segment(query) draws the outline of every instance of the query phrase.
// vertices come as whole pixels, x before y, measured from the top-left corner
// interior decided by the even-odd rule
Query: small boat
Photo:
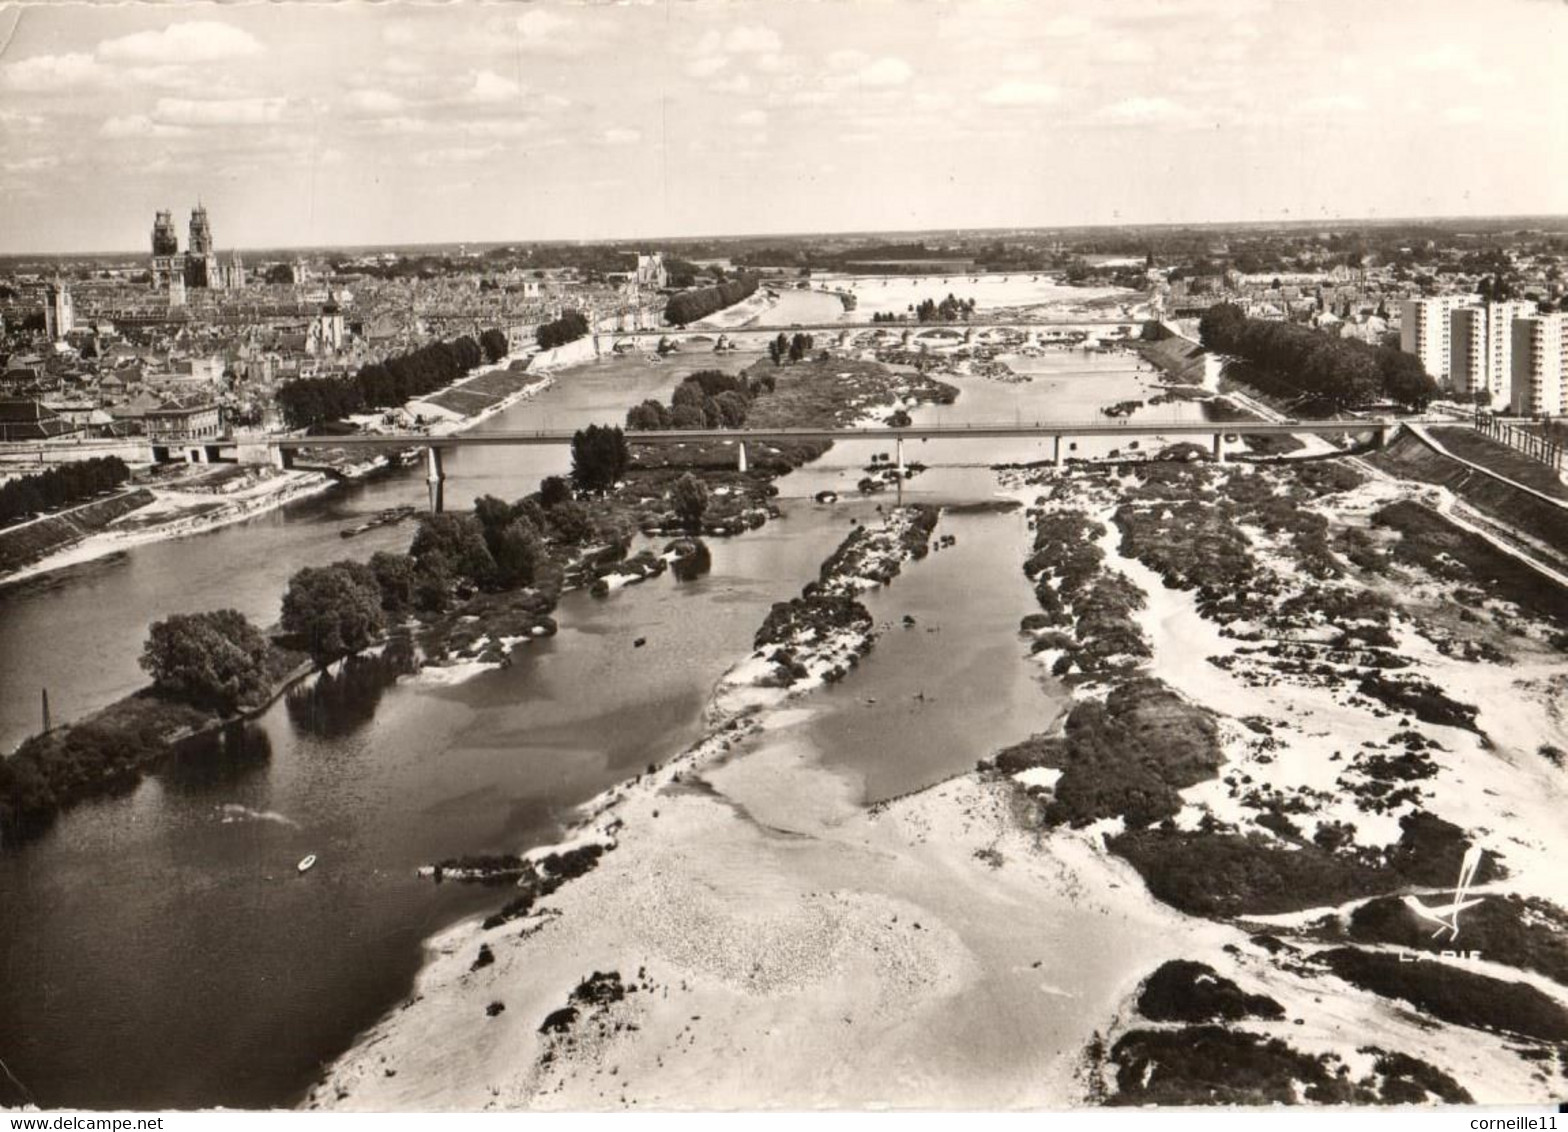
[[[317,862],[317,856],[311,853],[298,862],[297,869],[299,873],[304,873],[311,869]]]

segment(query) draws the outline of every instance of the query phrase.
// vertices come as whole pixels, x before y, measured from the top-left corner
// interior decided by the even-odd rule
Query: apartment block
[[[1511,379],[1510,410],[1521,416],[1556,416],[1564,413],[1564,381],[1565,349],[1562,313],[1533,314],[1513,319],[1511,331]]]

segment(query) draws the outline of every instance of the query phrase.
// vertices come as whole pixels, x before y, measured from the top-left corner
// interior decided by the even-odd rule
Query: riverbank
[[[1034,509],[1033,546],[1022,545],[1043,611],[1023,622],[1024,645],[1074,690],[1070,710],[1052,726],[969,774],[868,809],[809,740],[812,699],[792,700],[780,675],[820,677],[860,651],[859,618],[800,628],[793,657],[770,656],[771,638],[719,685],[709,738],[588,806],[572,845],[601,845],[594,867],[503,922],[460,924],[433,940],[412,1000],[364,1036],[308,1099],[312,1108],[1051,1107],[1108,1103],[1543,1103],[1553,1095],[1568,968],[1554,959],[1564,930],[1562,733],[1561,614],[1480,555],[1401,510],[1421,506],[1419,487],[1368,481],[1338,464],[1285,468],[1132,465],[1005,474],[1009,493]],[[1389,916],[1387,896],[1413,891],[1436,904],[1470,841],[1485,845],[1477,961],[1443,956],[1426,931]],[[896,517],[860,537],[889,546]],[[822,580],[838,588],[860,568],[847,566]]]
[[[1567,841],[1559,751],[1563,739],[1562,608],[1542,579],[1529,584],[1422,505],[1419,486],[1365,479],[1339,464],[1280,469],[1137,466],[1024,476],[1043,533],[1068,521],[1091,524],[1092,562],[1046,575],[1047,598],[1067,596],[1065,617],[1026,626],[1057,671],[1079,673],[1078,702],[1060,727],[1004,753],[991,773],[1012,778],[1052,840],[1076,830],[1101,838],[1165,905],[1232,930],[1221,946],[1185,950],[1178,958],[1205,975],[1125,997],[1088,1053],[1090,1095],[1107,1103],[1348,1103],[1519,1102],[1551,1096],[1552,1046],[1568,1028],[1563,966],[1541,967],[1536,949],[1568,927],[1562,872],[1551,863]],[[1480,881],[1491,929],[1481,960],[1457,959],[1404,909],[1372,930],[1364,910],[1412,890],[1434,906],[1454,883],[1467,845],[1484,848]],[[1121,591],[1113,622],[1133,641],[1101,668],[1079,664],[1105,620],[1077,602]]]
[[[231,465],[191,469],[188,474],[199,479],[220,475],[230,480],[220,488],[183,490],[178,482],[168,486],[152,483],[147,488],[153,499],[100,529],[54,547],[32,561],[0,573],[0,587],[84,563],[142,545],[209,532],[260,516],[290,503],[327,492],[343,480],[358,480],[389,467],[390,457],[380,454],[367,460],[348,450],[338,449],[334,459],[330,439],[324,438],[321,450],[307,450],[304,460],[326,464],[331,470],[286,470],[267,467],[239,467]],[[426,402],[441,408],[427,430],[433,435],[447,435],[473,428],[514,405],[538,395],[554,383],[554,374],[529,374],[511,368],[512,358],[481,368],[441,391],[406,406],[400,411],[412,420],[419,416],[414,407]]]
[[[731,702],[727,689],[769,689],[786,665],[769,652],[787,639],[807,682],[847,653],[862,655],[874,636],[852,597],[911,563],[930,534],[921,511],[897,511],[845,542],[808,593],[843,602],[840,615],[809,625],[790,603],[759,632],[759,651],[722,681],[715,730],[697,745],[589,804],[568,847],[603,846],[593,868],[507,916],[461,924],[435,938],[410,1002],[365,1035],[306,1101],[311,1107],[442,1109],[668,1107],[1040,1106],[1068,1088],[1079,1061],[1081,1012],[1061,1009],[1068,1000],[1107,1006],[1132,984],[1144,956],[1163,956],[1182,935],[1180,921],[1126,883],[1129,872],[1086,842],[1040,862],[1003,786],[971,775],[867,810],[851,779],[826,765],[808,737],[812,702],[775,687],[764,702]]]

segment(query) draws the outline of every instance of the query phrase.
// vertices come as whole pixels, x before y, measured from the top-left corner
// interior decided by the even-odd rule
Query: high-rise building
[[[1456,393],[1470,399],[1485,391],[1493,405],[1501,405],[1509,402],[1512,376],[1512,323],[1517,318],[1529,315],[1536,309],[1532,303],[1506,301],[1454,308],[1449,315],[1450,360],[1449,379]]]
[[[1512,320],[1510,411],[1521,416],[1558,416],[1564,412],[1564,370],[1565,356],[1563,314],[1555,312],[1549,314],[1531,314]]]
[[[1406,299],[1402,306],[1401,349],[1418,357],[1427,373],[1436,380],[1445,381],[1449,378],[1451,361],[1450,313],[1464,301],[1459,295]]]
[[[155,216],[155,222],[152,232],[152,256],[157,257],[170,257],[178,254],[178,238],[173,224],[171,210],[159,210]]]

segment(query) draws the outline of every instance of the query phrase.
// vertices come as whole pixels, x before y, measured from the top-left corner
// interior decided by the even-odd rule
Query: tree
[[[575,433],[571,444],[573,481],[582,489],[603,492],[612,487],[624,474],[629,462],[629,452],[622,428],[609,426],[590,425]]]
[[[1232,352],[1235,348],[1241,330],[1248,320],[1241,308],[1235,304],[1221,303],[1209,307],[1200,319],[1199,326],[1200,340],[1205,347],[1217,352]]]
[[[367,647],[385,628],[379,587],[341,565],[303,568],[292,577],[283,601],[282,624],[285,630],[302,638],[312,657],[320,664]]]
[[[705,483],[688,471],[679,478],[671,488],[671,498],[673,509],[687,527],[693,530],[700,529],[701,523],[709,502],[709,494]]]
[[[547,511],[573,498],[571,487],[565,478],[558,476],[549,476],[542,481],[539,496],[539,501],[542,507]]]
[[[369,562],[369,568],[375,578],[381,597],[381,608],[389,614],[401,614],[414,606],[417,580],[416,564],[410,555],[379,551],[373,554]]]
[[[587,335],[590,330],[586,317],[576,310],[568,310],[563,312],[559,319],[539,326],[536,331],[536,340],[541,349],[550,349],[564,345]]]
[[[486,584],[493,576],[495,564],[485,538],[483,525],[473,515],[444,514],[422,515],[409,552],[421,567],[431,555],[440,554],[444,566],[454,575],[467,579],[477,585]]]
[[[546,560],[546,550],[539,532],[529,521],[519,518],[507,525],[496,537],[493,547],[496,585],[509,589],[532,584],[537,575],[538,567]]]
[[[594,537],[595,529],[590,513],[582,503],[568,499],[557,504],[546,512],[546,519],[549,529],[560,542],[571,545],[587,542]]]
[[[509,353],[507,338],[504,332],[496,328],[489,328],[482,333],[479,340],[479,345],[483,351],[486,362],[492,364],[497,363]]]
[[[240,612],[231,609],[194,614],[176,614],[152,624],[139,663],[150,674],[159,693],[228,713],[243,703],[259,701],[269,688],[267,669],[269,646],[262,634]]]

